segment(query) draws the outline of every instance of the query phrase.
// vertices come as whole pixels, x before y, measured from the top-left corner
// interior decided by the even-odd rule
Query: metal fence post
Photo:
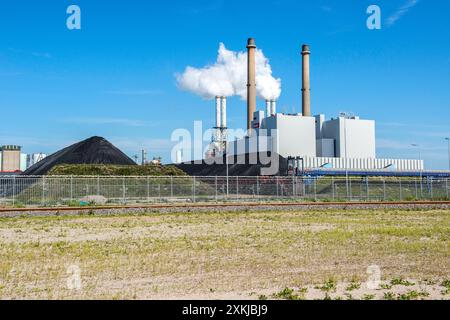
[[[257,194],[258,198],[260,194],[260,187],[259,180],[259,176],[256,176],[257,190]]]
[[[276,195],[278,199],[279,196],[279,179],[277,175],[276,178],[276,182],[275,180],[276,186]]]
[[[433,188],[433,177],[431,177],[430,180],[430,187],[431,201],[434,197]]]
[[[236,191],[237,199],[239,199],[239,183],[238,176],[236,176]]]
[[[192,187],[193,195],[193,201],[195,204],[196,200],[196,178],[197,177],[193,176],[193,183]]]
[[[314,180],[314,199],[317,200],[317,177],[315,177]]]
[[[346,178],[348,179],[348,184],[349,188],[348,189],[349,193],[348,198],[350,202],[352,199],[352,182],[350,178],[351,177]]]
[[[400,196],[400,201],[404,200],[403,199],[402,185],[401,178],[399,178],[399,182]]]
[[[423,199],[423,178],[421,173],[420,178],[420,199]]]
[[[146,181],[147,201],[148,204],[150,201],[150,179],[147,175]]]
[[[215,176],[215,200],[217,203],[218,199],[218,178],[219,177]]]
[[[294,178],[296,177],[292,176],[291,175],[292,183],[292,197],[295,197],[295,182]]]
[[[100,178],[101,177],[97,176],[97,195],[100,195]]]
[[[446,194],[446,197],[449,198],[449,188],[448,183],[448,179],[449,178],[445,179]]]
[[[159,201],[161,204],[162,200],[161,187],[161,183],[159,183],[158,186],[158,195]]]
[[[335,200],[335,191],[334,180],[334,176],[332,176],[331,179],[332,195],[332,198],[334,202]]]
[[[73,175],[71,175],[70,178],[70,199],[71,201],[75,200],[73,198]]]
[[[386,201],[386,182],[384,178],[383,179],[383,200]]]
[[[125,197],[126,193],[125,188],[125,178],[123,178],[122,181],[122,190],[123,188],[122,192],[123,190],[122,195],[122,201],[124,205],[126,202]]]
[[[13,206],[15,206],[15,202],[16,190],[16,176],[13,176],[13,197],[12,202]]]
[[[42,201],[41,205],[44,205],[45,203],[45,178],[43,175],[42,180]]]
[[[417,179],[418,178],[414,179],[415,183],[415,193],[416,199],[420,198],[418,196],[418,190]]]
[[[171,183],[170,188],[171,194],[171,198],[175,197],[174,196],[173,187],[173,181],[174,179],[172,175],[170,181]]]
[[[367,201],[371,200],[370,199],[370,195],[369,184],[370,186],[369,181],[369,177],[366,177],[366,185]]]

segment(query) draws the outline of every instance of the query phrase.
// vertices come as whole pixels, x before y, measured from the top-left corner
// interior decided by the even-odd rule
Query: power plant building
[[[302,45],[302,114],[285,114],[276,112],[276,101],[266,101],[265,111],[256,110],[254,57],[255,41],[249,38],[248,47],[248,89],[247,112],[251,121],[247,137],[228,143],[226,153],[230,156],[272,151],[287,159],[295,159],[294,167],[308,169],[323,168],[377,170],[387,169],[394,170],[411,171],[424,170],[424,162],[420,160],[392,159],[376,159],[376,144],[375,121],[362,119],[353,115],[341,114],[337,117],[327,120],[323,114],[312,116],[310,100],[310,70],[309,61],[311,52],[308,45]],[[249,112],[253,112],[251,118]]]

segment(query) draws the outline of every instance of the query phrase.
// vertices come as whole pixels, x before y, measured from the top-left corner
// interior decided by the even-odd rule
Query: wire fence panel
[[[216,202],[231,201],[266,201],[285,200],[308,201],[387,201],[430,200],[449,200],[450,182],[448,178],[432,178],[356,177],[268,177],[264,176],[254,177],[175,177],[131,177],[29,176],[1,176],[0,181],[0,206],[20,207],[25,206],[74,206],[94,204],[120,204]]]

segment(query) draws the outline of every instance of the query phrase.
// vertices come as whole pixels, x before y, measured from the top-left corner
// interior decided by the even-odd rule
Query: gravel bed
[[[450,204],[373,204],[367,205],[363,204],[353,205],[344,204],[316,205],[307,204],[293,205],[266,205],[262,204],[257,206],[233,205],[229,205],[221,207],[191,207],[141,208],[97,209],[94,207],[82,210],[76,209],[72,210],[26,211],[19,212],[15,211],[10,212],[6,211],[0,213],[0,217],[5,218],[30,217],[65,216],[80,216],[93,215],[97,216],[124,215],[133,215],[157,213],[181,213],[234,212],[241,212],[284,211],[306,211],[310,210],[314,211],[321,210],[375,210],[386,209],[419,210],[431,210],[435,209],[446,210],[450,210]]]

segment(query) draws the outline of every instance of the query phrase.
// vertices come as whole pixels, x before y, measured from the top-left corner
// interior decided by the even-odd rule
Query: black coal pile
[[[47,157],[34,165],[21,174],[24,175],[46,175],[54,166],[62,164],[99,164],[122,165],[136,165],[136,163],[107,140],[101,137],[92,137],[90,138],[67,147]]]
[[[258,176],[262,174],[261,170],[264,168],[275,168],[274,172],[267,175],[285,175],[287,172],[287,159],[279,155],[275,155],[271,157],[269,152],[269,157],[274,161],[269,164],[262,164],[267,163],[267,159],[260,159],[258,154],[247,154],[241,157],[235,156],[233,160],[230,156],[228,162],[228,176]],[[209,161],[207,162],[203,161],[199,163],[193,162],[178,164],[175,166],[192,176],[227,176],[227,166],[225,161],[225,157],[217,160],[212,165]],[[279,163],[272,163],[277,161]]]

